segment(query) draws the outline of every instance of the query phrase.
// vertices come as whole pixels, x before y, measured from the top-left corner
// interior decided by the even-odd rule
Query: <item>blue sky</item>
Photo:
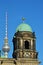
[[[33,32],[34,30],[36,34],[36,50],[37,50],[39,54],[38,57],[39,59],[42,63],[39,65],[43,65],[43,0],[0,0],[0,50],[2,50],[2,47],[4,43],[5,31],[5,18],[6,20],[5,16],[6,10],[8,13],[8,39],[10,47],[9,58],[12,58],[13,46],[12,40],[13,36],[16,31],[17,26],[22,23],[22,22],[21,18],[24,17],[26,18],[25,23],[29,24],[32,28]]]

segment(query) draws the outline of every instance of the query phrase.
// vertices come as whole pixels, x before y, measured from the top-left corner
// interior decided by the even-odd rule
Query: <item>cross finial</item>
[[[25,19],[23,16],[22,18],[23,24]]]

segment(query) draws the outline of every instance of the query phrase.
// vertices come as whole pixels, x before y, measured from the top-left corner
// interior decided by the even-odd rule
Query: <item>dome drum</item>
[[[35,33],[34,32],[24,31],[19,31],[15,33],[14,36],[15,38],[15,36],[18,37],[25,37],[36,38],[35,35]]]

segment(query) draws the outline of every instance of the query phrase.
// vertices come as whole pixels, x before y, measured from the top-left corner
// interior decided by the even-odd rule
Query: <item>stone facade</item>
[[[39,65],[40,62],[36,59],[32,59],[26,58],[28,59],[25,58],[21,58],[15,59],[11,58],[13,59],[9,58],[10,59],[5,58],[7,59],[3,58],[4,59],[0,58],[0,65]]]
[[[15,65],[15,62],[14,64],[15,59],[10,59],[12,58],[8,59],[10,58],[6,59],[8,58],[0,58],[0,65]]]

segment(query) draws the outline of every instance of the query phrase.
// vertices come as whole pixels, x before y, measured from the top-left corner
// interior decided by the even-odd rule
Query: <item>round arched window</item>
[[[25,49],[29,49],[29,41],[25,41]]]

